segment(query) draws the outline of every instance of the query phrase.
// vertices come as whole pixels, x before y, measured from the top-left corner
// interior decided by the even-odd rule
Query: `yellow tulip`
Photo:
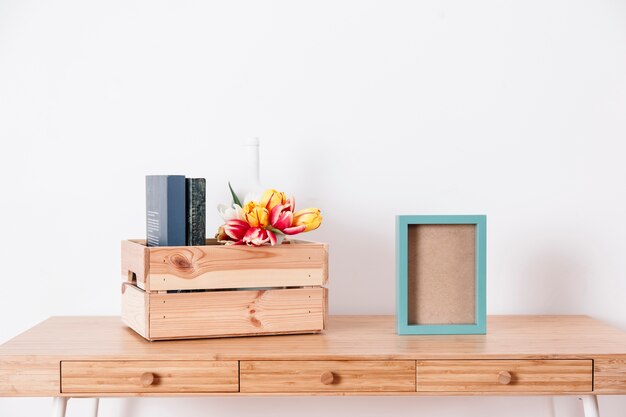
[[[285,193],[272,189],[266,190],[261,198],[259,205],[266,208],[270,212],[275,206],[285,204],[287,200]]]
[[[264,207],[259,205],[252,201],[244,205],[243,212],[246,220],[251,227],[265,227],[269,225],[269,211]]]
[[[316,208],[309,208],[300,210],[295,213],[294,214],[292,226],[305,226],[304,233],[315,229],[319,227],[321,223],[323,218],[322,218],[320,210]]]

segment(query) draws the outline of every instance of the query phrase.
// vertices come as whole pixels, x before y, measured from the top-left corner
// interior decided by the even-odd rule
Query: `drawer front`
[[[415,361],[242,361],[240,365],[240,386],[241,392],[257,393],[272,392],[282,393],[303,392],[415,392]]]
[[[525,392],[549,393],[572,392],[589,392],[593,390],[593,360],[428,360],[417,362],[417,392],[475,392],[479,393],[504,392]]]
[[[61,389],[63,393],[173,393],[238,392],[238,361],[98,361],[64,361],[61,365]]]

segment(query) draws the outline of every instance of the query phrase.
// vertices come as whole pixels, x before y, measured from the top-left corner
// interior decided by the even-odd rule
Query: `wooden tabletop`
[[[330,316],[327,330],[323,334],[148,342],[121,323],[120,317],[52,317],[0,346],[0,359],[14,357],[57,358],[61,360],[95,359],[140,360],[164,359],[193,360],[260,360],[281,359],[285,360],[402,359],[494,359],[525,358],[541,359],[578,358],[626,358],[626,333],[586,316],[489,316],[487,335],[398,336],[395,330],[395,316]]]

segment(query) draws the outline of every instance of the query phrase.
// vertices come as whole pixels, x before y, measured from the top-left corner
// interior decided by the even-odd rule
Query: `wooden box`
[[[447,215],[425,216],[397,216],[397,328],[399,334],[485,334],[486,328],[486,215]]]
[[[250,247],[218,244],[214,239],[209,239],[206,246],[158,247],[147,247],[144,240],[124,240],[122,244],[122,316],[124,323],[148,340],[184,339],[303,333],[319,333],[325,328],[328,295],[325,286],[328,276],[328,248],[326,244],[294,240],[275,246]]]

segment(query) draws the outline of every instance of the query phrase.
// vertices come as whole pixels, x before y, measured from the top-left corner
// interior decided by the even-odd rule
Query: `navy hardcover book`
[[[148,175],[146,179],[146,212],[147,246],[186,246],[186,189],[185,176],[177,175]]]

